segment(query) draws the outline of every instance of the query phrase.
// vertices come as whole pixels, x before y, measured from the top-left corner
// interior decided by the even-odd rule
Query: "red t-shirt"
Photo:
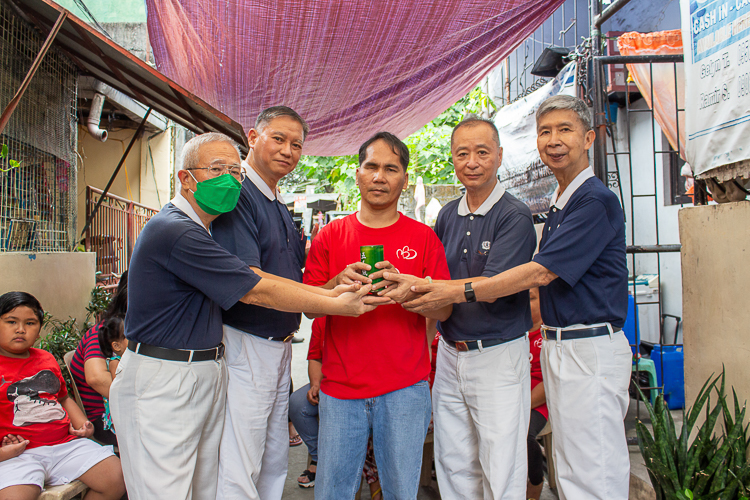
[[[424,317],[405,310],[399,305],[384,305],[357,318],[334,316],[327,316],[322,352],[324,378],[320,389],[326,394],[339,399],[358,399],[374,397],[407,387],[428,378],[430,370]],[[443,246],[433,231],[427,226],[401,214],[397,222],[385,228],[369,228],[358,222],[356,213],[326,225],[314,240],[307,259],[304,282],[316,286],[324,285],[351,263],[360,261],[360,245],[384,245],[384,259],[394,265],[400,272],[420,277],[430,276],[436,279],[450,279]]]
[[[324,333],[326,321],[326,317],[320,317],[313,321],[311,334],[308,351],[307,360],[322,360],[322,340]]]
[[[86,413],[89,420],[93,421],[100,418],[104,412],[104,406],[102,396],[87,384],[85,377],[85,370],[84,366],[87,360],[94,358],[99,358],[104,359],[98,341],[98,334],[103,322],[100,322],[90,329],[85,333],[75,351],[71,361],[71,372],[79,392]]]
[[[540,353],[543,340],[541,334],[541,329],[538,329],[532,332],[529,332],[530,360],[531,366],[530,370],[531,386],[532,390],[538,384],[543,382],[543,379],[540,360]],[[536,408],[547,420],[548,418],[548,411],[546,403]]]
[[[14,358],[0,355],[0,438],[9,434],[18,435],[29,441],[28,448],[61,444],[77,438],[69,433],[70,419],[59,401],[69,395],[57,361],[51,354],[41,349],[29,348],[29,358]]]

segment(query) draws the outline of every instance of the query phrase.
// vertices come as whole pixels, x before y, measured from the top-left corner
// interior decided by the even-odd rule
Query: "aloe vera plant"
[[[750,490],[750,463],[746,457],[749,444],[748,427],[743,425],[746,409],[745,404],[740,405],[736,392],[732,389],[734,401],[734,411],[730,411],[725,393],[725,376],[723,372],[720,376],[709,378],[700,391],[693,406],[686,413],[683,409],[683,426],[678,432],[670,412],[660,393],[652,407],[647,398],[641,393],[651,420],[653,432],[640,420],[635,422],[640,449],[658,500],[747,500]],[[705,421],[696,430],[694,439],[690,443],[690,434],[705,406]],[[723,420],[723,432],[713,432],[720,416]],[[711,393],[716,393],[716,405],[711,407]]]

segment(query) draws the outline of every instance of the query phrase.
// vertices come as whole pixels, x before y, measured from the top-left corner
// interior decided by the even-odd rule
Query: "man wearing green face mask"
[[[117,428],[125,479],[130,499],[152,498],[166,492],[174,499],[215,498],[218,473],[217,457],[224,421],[227,381],[227,373],[223,354],[221,313],[239,301],[285,311],[357,316],[375,307],[364,303],[362,298],[371,287],[340,289],[326,296],[313,292],[292,281],[262,279],[239,259],[222,248],[211,238],[211,223],[219,214],[232,209],[237,203],[242,175],[237,147],[226,135],[208,132],[187,142],[183,151],[183,169],[178,172],[181,188],[173,200],[148,222],[140,234],[129,265],[129,309],[125,325],[128,348],[123,356],[110,392],[111,414]]]

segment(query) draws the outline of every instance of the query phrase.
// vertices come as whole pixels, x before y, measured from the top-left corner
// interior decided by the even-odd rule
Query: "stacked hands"
[[[366,278],[361,271],[371,271],[371,266],[362,262],[356,262],[349,265],[336,276],[334,292],[338,295],[352,294],[346,298],[352,301],[354,316],[374,310],[378,305],[399,304],[405,309],[411,312],[420,313],[437,309],[462,300],[463,294],[463,287],[444,283],[434,283],[426,278],[420,278],[407,274],[401,274],[398,269],[387,260],[374,264],[378,271],[371,273]],[[384,279],[372,286],[372,281],[382,277]],[[357,308],[355,302],[359,302],[362,306]],[[377,295],[368,295],[371,291]]]

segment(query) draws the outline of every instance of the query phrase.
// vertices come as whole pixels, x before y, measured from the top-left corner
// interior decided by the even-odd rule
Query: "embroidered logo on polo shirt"
[[[411,249],[407,246],[405,246],[401,249],[398,249],[396,253],[397,257],[403,259],[407,260],[411,260],[417,257],[417,253],[416,250]]]
[[[483,241],[481,245],[482,249],[485,250],[489,250],[491,245],[491,242],[489,241]]]

